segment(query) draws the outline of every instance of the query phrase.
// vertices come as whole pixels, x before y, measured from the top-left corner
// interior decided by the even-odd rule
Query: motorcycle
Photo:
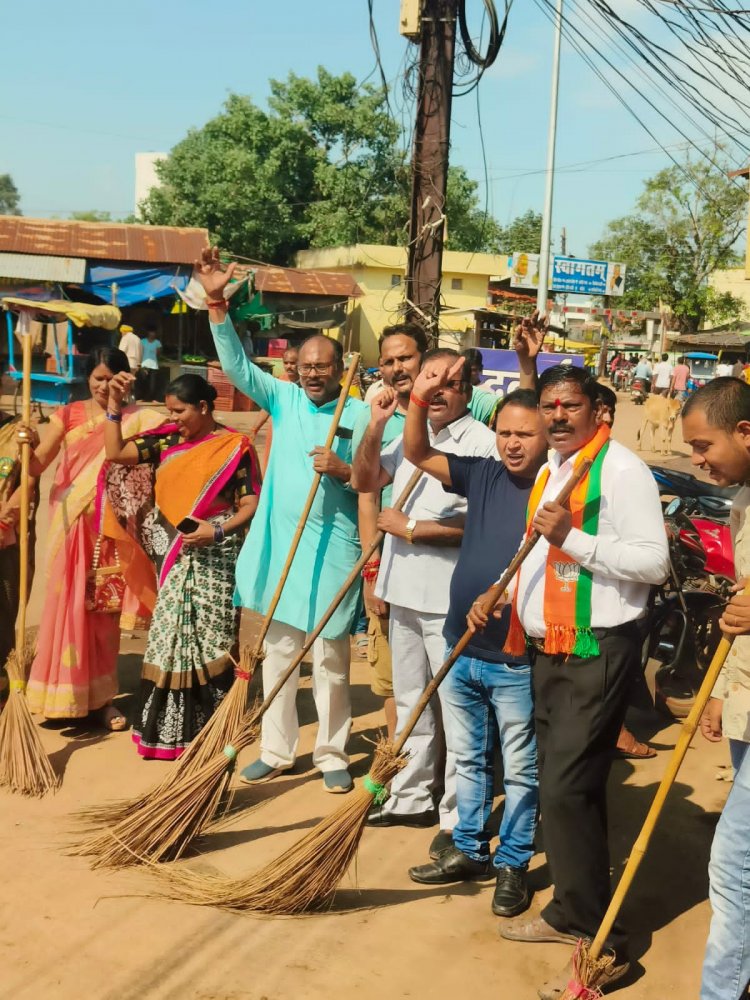
[[[648,632],[643,649],[643,668],[651,657],[662,663],[655,675],[656,707],[677,719],[685,718],[691,709],[705,672],[721,637],[719,621],[734,580],[734,570],[728,526],[709,522],[708,527],[698,524],[685,513],[683,500],[676,498],[665,507],[665,520],[670,556],[670,579],[658,592],[649,617]],[[714,545],[710,561],[705,543],[708,539]],[[718,529],[727,534],[723,538]]]
[[[636,375],[632,380],[630,388],[631,400],[637,405],[643,405],[648,395],[647,380]]]
[[[652,464],[649,469],[657,483],[661,497],[680,498],[683,502],[683,513],[690,517],[703,517],[715,521],[728,523],[733,500],[739,487],[724,488],[711,483],[702,482],[692,475]]]

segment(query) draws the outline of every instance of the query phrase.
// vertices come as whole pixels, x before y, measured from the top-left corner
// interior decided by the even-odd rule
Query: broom
[[[351,587],[359,577],[363,567],[385,537],[379,531],[352,569],[321,619],[307,638],[303,646],[257,709],[246,713],[235,729],[232,739],[211,758],[192,768],[186,781],[174,782],[159,796],[153,795],[144,809],[125,816],[117,823],[74,848],[73,853],[93,857],[92,867],[124,867],[142,862],[155,862],[177,859],[214,818],[230,781],[234,762],[238,753],[256,739],[261,719],[277,695],[298,667]],[[394,510],[401,510],[423,473],[417,468],[410,478],[394,506]]]
[[[237,911],[247,910],[290,915],[321,906],[332,899],[338,885],[354,858],[372,805],[384,802],[388,794],[385,786],[406,763],[403,748],[420,716],[455,662],[472,638],[473,632],[467,630],[425,690],[395,744],[382,738],[377,745],[372,765],[361,786],[341,807],[325,818],[285,854],[245,879],[229,879],[219,874],[174,870],[159,872],[166,885],[162,895],[197,905],[212,905]],[[489,615],[511,582],[523,562],[540,538],[539,532],[533,531],[525,540],[501,578],[487,592],[481,604],[482,610]],[[587,457],[579,462],[557,498],[557,503],[565,504],[578,483],[590,469],[592,462]]]
[[[17,623],[16,644],[8,659],[9,695],[4,709],[0,715],[0,785],[6,786],[13,792],[34,796],[42,796],[58,787],[59,781],[43,748],[38,731],[33,722],[25,694],[26,680],[34,653],[26,641],[26,618],[28,598],[30,491],[29,487],[30,443],[24,439],[21,448],[20,516],[19,531],[20,579],[19,610]],[[28,313],[22,312],[19,318],[18,331],[22,336],[23,377],[22,384],[22,421],[28,426],[31,414],[31,337],[28,331]]]
[[[613,954],[604,952],[605,943],[641,863],[670,790],[676,778],[716,682],[732,646],[732,639],[722,637],[698,692],[692,709],[683,723],[680,734],[641,830],[635,842],[615,892],[596,935],[592,941],[579,940],[573,958],[573,975],[560,1000],[594,1000],[602,995],[598,987],[615,961]],[[750,583],[742,593],[750,595]]]
[[[250,681],[257,666],[262,661],[264,639],[278,605],[322,477],[320,473],[315,474],[279,580],[262,623],[254,648],[250,656],[243,656],[235,671],[235,680],[228,693],[206,724],[179,759],[175,767],[165,779],[150,791],[134,799],[120,801],[103,807],[99,806],[79,812],[78,819],[91,828],[116,826],[122,823],[137,822],[143,811],[159,805],[177,783],[200,771],[207,762],[215,760],[225,747],[233,745],[233,736],[247,715],[248,690]],[[354,354],[341,387],[337,404],[324,447],[329,450],[333,445],[350,387],[357,373],[360,355]],[[99,837],[87,842],[88,846],[84,853],[98,854]],[[251,727],[256,720],[249,720]]]

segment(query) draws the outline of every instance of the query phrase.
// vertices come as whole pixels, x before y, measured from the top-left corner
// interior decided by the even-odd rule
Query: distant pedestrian
[[[669,361],[669,357],[666,352],[661,355],[661,360],[653,367],[654,387],[653,392],[658,395],[667,395],[670,389],[673,371],[673,367]]]
[[[142,346],[141,341],[135,333],[132,326],[123,323],[120,328],[121,338],[119,344],[119,350],[125,354],[128,360],[131,374],[136,374],[141,366],[142,356]]]
[[[140,398],[152,402],[157,400],[159,365],[159,358],[162,347],[161,341],[157,339],[156,329],[152,327],[147,327],[145,337],[141,339],[142,356],[141,363],[142,371],[141,394]]]

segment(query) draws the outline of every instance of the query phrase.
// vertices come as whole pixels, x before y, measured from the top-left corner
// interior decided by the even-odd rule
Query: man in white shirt
[[[136,374],[141,367],[142,353],[142,346],[140,338],[135,333],[132,326],[124,324],[120,327],[121,338],[119,344],[119,349],[127,356],[131,372],[131,374]]]
[[[659,362],[653,367],[654,385],[654,393],[658,395],[665,395],[668,393],[671,383],[673,371],[673,367],[669,360],[668,353],[663,353]]]
[[[626,707],[630,684],[640,664],[639,619],[645,612],[650,586],[664,581],[668,571],[668,551],[657,487],[646,465],[601,429],[596,381],[572,366],[555,366],[539,378],[540,409],[553,455],[541,472],[530,502],[533,526],[543,536],[518,572],[515,601],[518,621],[531,648],[545,849],[554,887],[553,899],[536,919],[513,921],[500,933],[511,940],[569,942],[595,935],[610,900],[610,870],[606,823],[606,783]],[[574,527],[572,513],[553,501],[570,476],[580,450],[598,456],[586,480],[585,502],[576,517],[581,527]],[[616,954],[607,982],[621,978],[629,967],[624,931],[616,923],[606,943]],[[569,977],[569,969],[539,991],[542,1000],[559,997]]]
[[[445,652],[443,629],[448,610],[450,580],[459,555],[467,500],[445,492],[439,481],[424,473],[401,513],[387,508],[378,516],[378,528],[386,532],[375,594],[390,605],[389,639],[393,666],[393,686],[397,710],[397,732],[402,729],[430,679],[442,665]],[[444,846],[451,846],[448,834],[456,823],[455,762],[452,754],[446,754],[445,773],[437,773],[444,743],[436,707],[430,706],[423,714],[405,746],[410,762],[394,779],[387,803],[371,812],[370,825],[432,826],[439,816]],[[464,366],[462,376],[447,384],[427,403],[421,399],[418,404],[428,408],[431,446],[446,453],[497,458],[494,432],[473,418],[468,409],[472,391],[468,366]],[[353,466],[352,484],[359,492],[374,492],[393,482],[393,496],[397,499],[416,468],[404,458],[401,436],[381,451],[382,431],[399,403],[395,390],[389,387],[373,402],[371,421],[358,449]],[[459,357],[456,351],[438,349],[425,353],[423,367],[453,365]],[[436,816],[433,794],[444,783],[444,793]]]

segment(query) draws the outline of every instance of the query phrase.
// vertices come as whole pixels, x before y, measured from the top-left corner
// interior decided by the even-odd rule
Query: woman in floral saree
[[[172,422],[126,443],[120,422],[122,400],[132,384],[132,376],[121,374],[110,383],[106,444],[109,461],[126,465],[147,463],[156,467],[155,504],[142,524],[141,539],[156,565],[159,588],[143,664],[140,696],[132,734],[141,755],[147,758],[176,759],[205,724],[233,682],[233,659],[238,651],[239,613],[233,602],[235,566],[245,528],[256,511],[260,486],[257,459],[248,437],[216,423],[212,414],[217,391],[198,375],[182,375],[168,386],[164,400]]]
[[[130,371],[127,358],[119,349],[99,348],[90,353],[86,371],[91,398],[60,407],[50,418],[50,428],[31,456],[30,475],[37,477],[60,455],[50,496],[47,560],[46,593],[36,655],[30,671],[27,694],[31,711],[53,719],[80,718],[100,709],[103,725],[112,730],[124,730],[127,720],[111,702],[118,692],[117,669],[121,624],[131,628],[148,616],[155,602],[155,576],[146,554],[125,536],[116,539],[104,531],[101,522],[107,504],[101,494],[100,475],[104,462],[104,433],[109,381],[118,373]],[[119,565],[128,588],[117,610],[94,610],[91,606],[91,573],[98,540],[100,565]],[[162,419],[157,411],[129,407],[122,412],[124,432],[132,436],[158,425]],[[25,429],[31,440],[35,443],[36,433]]]

